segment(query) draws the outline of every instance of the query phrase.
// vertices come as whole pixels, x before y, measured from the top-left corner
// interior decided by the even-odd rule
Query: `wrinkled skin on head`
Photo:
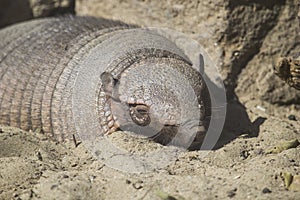
[[[116,122],[122,130],[128,130],[152,138],[156,141],[163,144],[169,144],[188,147],[192,141],[202,141],[209,123],[210,109],[210,100],[207,88],[199,73],[188,64],[181,60],[170,58],[148,58],[132,65],[122,72],[119,79],[110,81],[105,87],[109,97],[111,106],[112,113],[117,118]]]

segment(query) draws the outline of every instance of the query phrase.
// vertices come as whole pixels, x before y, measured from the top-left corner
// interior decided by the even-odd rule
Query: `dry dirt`
[[[300,161],[300,146],[295,144],[287,148],[286,141],[300,141],[300,91],[288,87],[272,73],[272,61],[282,55],[287,56],[299,52],[297,11],[296,2],[279,0],[271,2],[222,0],[210,1],[193,1],[171,0],[166,1],[148,0],[96,0],[82,1],[78,0],[76,6],[77,14],[106,17],[144,26],[156,26],[169,27],[186,34],[203,45],[220,70],[226,86],[228,98],[227,116],[223,135],[217,148],[211,151],[205,151],[206,155],[201,151],[193,151],[181,153],[176,160],[163,167],[148,172],[130,173],[117,170],[94,158],[82,143],[75,147],[73,141],[60,144],[39,133],[25,132],[15,128],[0,126],[0,199],[169,199],[300,199]],[[158,148],[166,148],[147,140],[134,138],[122,132],[116,132],[109,137],[125,149],[130,148],[141,153]],[[286,186],[288,172],[294,177],[290,186]]]

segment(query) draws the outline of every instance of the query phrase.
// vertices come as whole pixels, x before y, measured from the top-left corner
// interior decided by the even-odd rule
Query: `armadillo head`
[[[128,130],[152,138],[159,143],[185,146],[193,141],[202,141],[205,135],[206,129],[209,122],[210,110],[210,100],[208,91],[204,82],[199,72],[194,69],[186,62],[182,60],[171,58],[147,58],[133,64],[123,71],[118,79],[109,78],[109,74],[103,74],[105,86],[111,106],[112,113],[115,119],[117,126],[124,130]]]

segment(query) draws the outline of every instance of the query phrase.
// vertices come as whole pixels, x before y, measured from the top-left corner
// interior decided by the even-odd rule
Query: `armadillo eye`
[[[141,126],[147,126],[151,121],[149,114],[149,107],[145,105],[141,104],[134,104],[130,105],[130,115],[133,121],[137,124]]]
[[[143,115],[147,115],[148,113],[148,107],[146,107],[143,105],[138,105],[137,107],[136,105],[136,110],[139,114]]]

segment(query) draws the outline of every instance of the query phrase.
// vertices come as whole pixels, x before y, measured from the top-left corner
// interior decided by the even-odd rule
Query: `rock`
[[[10,0],[1,0],[0,3],[0,28],[1,28],[8,25],[30,19],[32,18],[32,15],[30,7],[28,1],[20,0],[16,0],[12,1]]]
[[[300,175],[295,175],[294,177],[293,175],[293,180],[289,187],[289,190],[292,191],[300,191]]]
[[[244,69],[248,67],[248,62],[252,60],[255,55],[258,54],[266,36],[273,27],[276,26],[278,17],[280,16],[280,12],[283,8],[284,4],[283,0],[270,2],[262,1],[252,1],[248,4],[246,0],[241,1],[235,0],[231,0],[227,8],[228,12],[227,21],[228,19],[228,25],[225,31],[224,36],[221,41],[224,45],[224,64],[222,67],[223,73],[225,76],[225,83],[228,88],[228,96],[232,98],[234,94],[234,90],[238,83],[239,76]],[[251,79],[251,77],[247,77],[247,79]],[[258,68],[255,69],[259,72]],[[253,78],[257,78],[254,75]]]
[[[289,172],[283,172],[282,175],[281,175],[284,181],[285,187],[291,191],[300,191],[300,175],[293,175]]]
[[[129,23],[133,23],[144,26],[162,26],[174,28],[185,33],[200,43],[205,49],[220,70],[227,88],[228,95],[228,99],[234,99],[236,95],[240,98],[246,96],[247,99],[252,98],[265,101],[274,104],[284,104],[288,105],[300,102],[300,93],[284,84],[279,78],[274,75],[272,65],[273,61],[278,57],[299,52],[300,43],[297,41],[298,29],[297,13],[298,9],[295,2],[288,2],[283,0],[273,1],[222,0],[212,1],[183,1],[177,0],[165,1],[135,1],[123,0],[121,4],[118,0],[103,0],[100,4],[90,3],[83,0],[77,0],[77,11],[80,15],[93,14],[104,17],[122,20]],[[165,14],[165,10],[171,9],[172,5],[181,5],[175,15]]]
[[[285,150],[287,150],[291,148],[295,148],[300,144],[298,140],[296,139],[289,141],[285,141],[278,144],[274,147],[266,151],[267,154],[275,154],[280,153]]]
[[[286,3],[285,5],[276,1],[276,5],[268,7],[268,9],[279,9],[278,15],[273,19],[269,18],[269,23],[274,23],[272,27],[266,26],[266,30],[268,33],[266,37],[260,39],[261,45],[256,48],[257,54],[248,60],[243,70],[239,76],[238,85],[236,89],[238,96],[247,96],[251,98],[263,100],[273,104],[282,105],[300,104],[300,93],[295,89],[290,87],[274,74],[273,67],[276,63],[277,59],[281,57],[295,55],[299,53],[300,43],[298,38],[299,32],[297,17],[298,8],[295,2]],[[269,16],[268,11],[264,13]],[[265,27],[262,23],[260,27]]]
[[[263,189],[262,192],[262,193],[266,194],[267,193],[271,193],[272,191],[268,188],[267,187]]]
[[[46,17],[63,14],[75,14],[75,0],[13,0],[15,1],[7,0],[0,0],[0,28],[1,28],[14,23],[20,22],[34,18],[41,17]]]
[[[156,191],[156,193],[157,197],[158,197],[162,200],[184,200],[184,198],[180,196],[180,197],[177,198],[166,193],[167,192],[160,191]]]
[[[227,197],[232,198],[236,195],[237,188],[235,188],[227,192]]]
[[[288,119],[293,121],[297,121],[297,119],[295,115],[290,115],[289,114]]]
[[[75,14],[75,0],[29,0],[32,11],[34,17],[44,17],[62,14],[67,14],[67,13],[71,14]]]
[[[137,181],[136,182],[132,184],[134,188],[138,190],[143,188],[143,181],[139,180]]]

